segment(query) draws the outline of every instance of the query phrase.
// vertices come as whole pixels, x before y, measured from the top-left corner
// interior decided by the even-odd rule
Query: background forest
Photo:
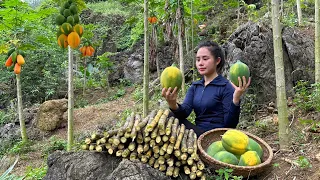
[[[52,132],[41,132],[35,128],[34,117],[25,116],[29,141],[22,141],[18,127],[12,136],[4,136],[9,133],[8,126],[19,126],[16,76],[12,70],[4,66],[7,59],[7,52],[15,45],[25,53],[25,63],[21,72],[21,89],[24,114],[36,113],[36,109],[45,101],[57,99],[68,98],[68,51],[58,46],[56,16],[65,0],[1,0],[0,5],[0,73],[0,160],[0,175],[9,168],[18,155],[20,158],[11,174],[3,179],[42,179],[47,171],[47,159],[49,154],[57,150],[67,150],[67,129],[65,124]],[[84,29],[80,47],[86,42],[90,42],[95,50],[93,56],[83,57],[78,49],[73,50],[74,64],[72,64],[74,72],[75,141],[74,150],[79,149],[80,142],[91,132],[106,127],[111,120],[113,125],[119,126],[132,111],[143,111],[143,71],[135,59],[143,59],[144,37],[144,8],[142,0],[120,0],[114,1],[76,0],[81,21]],[[160,91],[160,85],[157,79],[164,68],[174,63],[180,64],[179,46],[183,46],[185,82],[187,90],[192,81],[201,78],[194,70],[194,50],[199,41],[206,39],[214,40],[222,45],[228,44],[229,38],[235,36],[237,29],[247,23],[271,24],[271,2],[266,0],[149,0],[149,17],[156,17],[155,23],[149,20],[149,59],[150,95],[149,109],[165,107]],[[293,150],[291,162],[281,160],[282,156],[274,161],[270,176],[284,178],[288,174],[279,168],[295,166],[302,177],[296,176],[300,179],[311,177],[320,177],[320,156],[319,152],[320,128],[320,87],[313,78],[307,79],[300,79],[287,91],[289,108],[289,121],[295,124],[292,128],[294,134],[291,138]],[[243,101],[239,128],[246,129],[264,138],[274,149],[279,149],[279,143],[276,137],[278,120],[275,97],[264,99],[259,96],[259,84],[252,84]],[[281,26],[292,28],[298,31],[307,32],[310,38],[314,39],[315,18],[315,0],[300,0],[301,16],[297,13],[297,0],[281,0],[280,16]],[[232,174],[232,170],[222,170],[214,176],[222,178]],[[83,123],[88,119],[93,119],[88,125]],[[194,113],[188,119],[194,122]],[[179,34],[181,38],[182,44],[179,44]],[[179,100],[183,100],[182,91]]]

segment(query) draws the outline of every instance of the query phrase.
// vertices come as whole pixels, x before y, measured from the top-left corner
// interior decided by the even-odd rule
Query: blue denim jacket
[[[179,108],[176,110],[172,110],[172,111],[178,119],[184,119],[188,117],[193,109],[196,115],[195,122],[197,126],[204,130],[210,130],[216,128],[235,128],[239,122],[240,106],[233,103],[233,97],[234,89],[231,84],[227,79],[220,75],[218,75],[215,79],[210,82],[206,87],[204,84],[204,79],[192,83],[192,84],[188,90],[185,98],[183,104],[178,104]]]

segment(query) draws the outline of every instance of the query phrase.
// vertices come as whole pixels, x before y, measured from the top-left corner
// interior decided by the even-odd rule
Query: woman
[[[170,88],[162,88],[162,95],[166,100],[170,109],[176,118],[185,125],[187,129],[193,129],[199,137],[204,132],[216,128],[235,128],[239,122],[240,106],[240,99],[250,84],[251,78],[247,81],[245,77],[242,77],[242,82],[239,76],[238,78],[239,82],[239,87],[235,86],[232,82],[220,75],[222,68],[225,62],[223,52],[217,43],[210,41],[206,41],[199,44],[196,59],[196,65],[198,72],[204,77],[200,80],[192,83],[192,84],[188,90],[185,98],[182,104],[177,104],[177,93],[178,95],[177,87],[173,90]],[[195,121],[196,126],[191,123],[186,119],[190,114],[194,110],[196,117]]]

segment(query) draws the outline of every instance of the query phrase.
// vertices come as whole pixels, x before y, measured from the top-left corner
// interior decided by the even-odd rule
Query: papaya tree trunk
[[[176,19],[177,17],[178,33],[178,38],[179,54],[180,66],[180,70],[182,74],[182,84],[181,88],[182,92],[182,96],[186,95],[185,94],[185,84],[184,67],[184,61],[183,50],[182,33],[182,18],[183,18],[181,6],[181,2],[182,1],[178,0],[178,6],[176,14],[177,13]]]
[[[320,0],[315,0],[315,81],[316,83],[320,83],[320,48],[320,16],[319,11],[320,13],[320,6],[319,8],[320,2]]]
[[[296,0],[297,5],[297,9],[298,21],[299,26],[303,25],[302,24],[302,15],[301,4],[301,0]]]
[[[148,0],[144,0],[144,72],[143,91],[143,117],[146,117],[148,113],[149,97],[149,39],[148,18]]]
[[[194,82],[196,79],[195,63],[195,57],[193,53],[194,49],[194,26],[193,11],[193,1],[191,1],[191,9],[190,7],[191,11],[191,49],[192,53],[191,51],[192,55],[192,69],[193,71],[192,78]]]
[[[156,58],[156,65],[158,78],[160,78],[161,74],[160,66],[159,62],[158,53],[158,40],[157,33],[157,29],[155,29],[155,35],[154,33],[155,38],[154,36],[155,40],[155,44]]]
[[[86,57],[84,57],[84,76],[83,89],[83,97],[85,95],[86,83],[86,74],[87,68]]]
[[[289,125],[287,109],[287,105],[285,85],[285,79],[284,70],[283,55],[282,40],[280,23],[279,10],[279,0],[272,0],[272,22],[274,51],[275,71],[276,83],[277,105],[278,109],[279,131],[279,137],[280,149],[287,149],[289,144]]]
[[[71,151],[71,149],[73,145],[74,140],[73,133],[73,124],[74,126],[73,117],[74,97],[73,80],[73,57],[72,50],[70,46],[68,46],[68,138],[67,151]]]
[[[26,130],[25,119],[24,121],[23,111],[22,98],[21,83],[20,74],[16,74],[17,91],[18,107],[18,113],[20,125],[21,130],[21,134],[22,142],[27,142],[28,138],[27,137]]]

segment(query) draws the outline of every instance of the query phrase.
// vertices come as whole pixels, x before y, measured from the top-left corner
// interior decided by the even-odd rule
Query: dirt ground
[[[270,167],[266,169],[263,173],[255,177],[250,178],[248,179],[275,180],[320,180],[320,132],[310,132],[306,126],[301,126],[298,120],[298,116],[292,118],[290,145],[287,150],[283,151],[279,150],[277,122],[274,114],[262,113],[263,115],[257,117],[257,120],[270,119],[267,125],[262,127],[256,126],[249,127],[245,130],[261,138],[271,146],[274,152],[274,156]],[[132,87],[126,90],[126,95],[116,100],[100,104],[77,109],[74,110],[74,125],[76,140],[83,138],[85,134],[88,134],[98,130],[100,127],[113,126],[117,124],[124,110],[131,109],[135,104],[131,94],[134,90]],[[27,166],[40,167],[44,165],[44,159],[39,151],[31,152],[23,156],[14,169],[13,173],[17,175],[23,175]],[[108,97],[109,93],[98,90],[87,93],[87,100],[93,104],[99,100]],[[67,127],[54,131],[54,135],[67,140]],[[297,163],[298,157],[305,157],[309,163],[302,164]],[[37,143],[37,145],[41,150],[41,145],[48,143],[46,139]],[[302,168],[305,166],[310,166],[310,167]]]

